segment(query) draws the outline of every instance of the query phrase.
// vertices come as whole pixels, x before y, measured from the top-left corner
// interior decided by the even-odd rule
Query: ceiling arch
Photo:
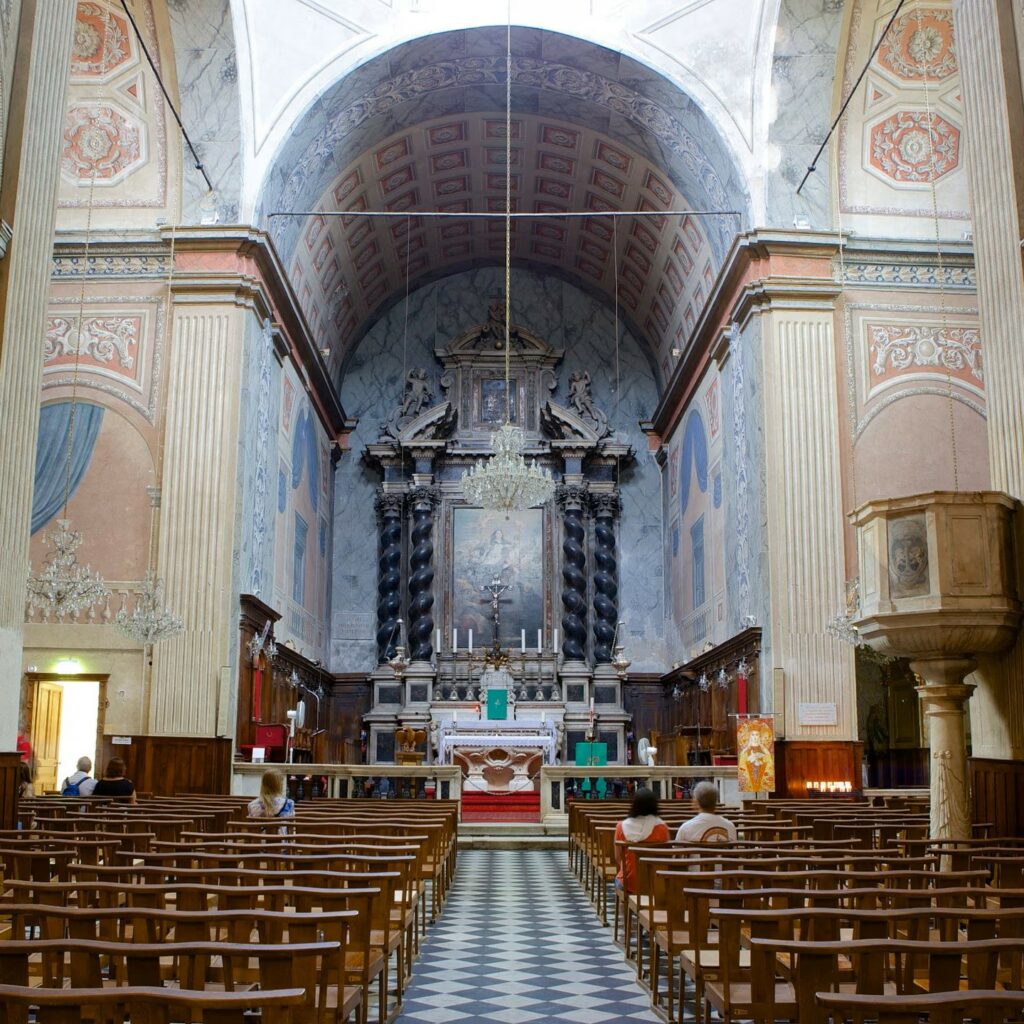
[[[314,331],[336,370],[377,314],[404,291],[406,244],[412,282],[504,258],[503,223],[439,222],[323,217],[336,211],[389,210],[395,213],[501,211],[504,200],[505,29],[495,28],[447,33],[410,42],[354,70],[314,103],[278,155],[263,187],[260,211],[286,263]],[[748,196],[727,148],[699,107],[673,84],[621,54],[555,32],[513,30],[512,106],[512,183],[514,204],[522,212],[708,210],[739,210],[738,216],[684,219],[664,217],[587,220],[548,219],[518,223],[512,252],[517,262],[545,266],[612,297],[616,290],[612,266],[619,265],[618,291],[623,313],[649,345],[652,362],[667,376],[671,349],[680,346],[734,233],[747,220]],[[269,217],[279,211],[313,211],[307,219]]]

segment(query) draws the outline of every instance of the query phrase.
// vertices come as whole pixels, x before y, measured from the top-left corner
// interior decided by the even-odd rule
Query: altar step
[[[461,797],[462,809],[461,818],[463,822],[528,823],[540,823],[540,794],[535,791],[504,793],[485,793],[464,790]]]
[[[458,845],[459,850],[473,849],[484,850],[566,850],[568,846],[567,828],[566,824],[546,825],[541,823],[505,822],[463,822],[459,824]]]

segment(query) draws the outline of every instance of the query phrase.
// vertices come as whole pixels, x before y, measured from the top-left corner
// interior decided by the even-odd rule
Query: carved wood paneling
[[[115,756],[124,759],[126,766],[126,776],[134,782],[137,792],[163,796],[179,795],[189,793],[224,794],[230,791],[231,767],[231,741],[226,738],[202,738],[155,736],[131,736],[131,744],[112,744],[109,737],[105,737],[98,772]]]
[[[776,796],[807,797],[806,782],[849,781],[857,791],[861,786],[862,744],[858,741],[821,741],[777,740],[775,746],[776,776]]]
[[[0,828],[7,829],[17,828],[16,821],[18,794],[20,775],[19,767],[20,763],[20,753],[16,752],[0,752]]]
[[[983,758],[969,758],[968,763],[971,792],[972,822],[992,822],[991,835],[996,836],[1024,836],[1024,761],[1011,761]]]

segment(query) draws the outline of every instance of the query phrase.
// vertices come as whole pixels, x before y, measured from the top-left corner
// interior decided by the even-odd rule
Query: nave
[[[442,917],[431,931],[413,975],[398,1024],[545,1024],[561,1020],[581,1024],[611,1024],[616,1021],[654,1022],[659,1020],[609,932],[594,920],[587,897],[568,869],[564,851],[544,850],[487,851],[471,850],[460,853],[457,872]]]

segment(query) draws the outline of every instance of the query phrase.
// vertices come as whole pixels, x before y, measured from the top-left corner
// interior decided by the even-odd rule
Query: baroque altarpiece
[[[510,325],[507,381],[504,325],[500,303],[493,303],[487,319],[434,351],[439,366],[408,368],[400,404],[361,455],[381,477],[376,502],[379,551],[376,634],[378,667],[372,674],[372,707],[365,720],[370,763],[394,762],[396,729],[408,727],[424,735],[427,761],[461,761],[471,774],[514,764],[518,780],[541,761],[573,763],[577,744],[592,739],[607,744],[608,763],[624,763],[629,717],[623,706],[623,673],[612,665],[619,618],[617,538],[620,509],[619,473],[635,454],[612,434],[606,413],[594,403],[589,373],[577,372],[562,386],[557,373],[564,353],[519,325]],[[473,466],[491,455],[493,434],[507,419],[526,434],[525,457],[548,469],[557,482],[554,500],[540,507],[508,513],[471,507],[464,498],[461,480]],[[487,695],[498,687],[505,718],[496,718]],[[391,664],[399,647],[408,653],[398,673]]]

